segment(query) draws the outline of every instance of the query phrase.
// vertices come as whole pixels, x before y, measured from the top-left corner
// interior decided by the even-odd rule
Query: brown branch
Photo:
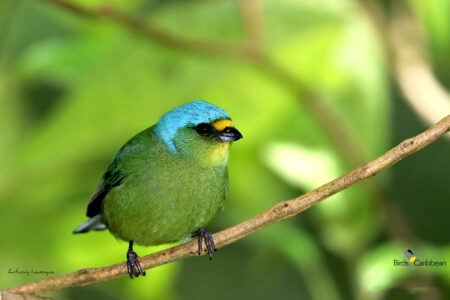
[[[51,300],[54,298],[40,297],[36,295],[26,294],[10,293],[4,292],[0,292],[0,300]]]
[[[290,218],[338,192],[343,190],[352,185],[376,175],[381,171],[391,166],[402,159],[428,145],[446,133],[450,130],[450,114],[424,132],[412,138],[407,139],[378,158],[362,165],[342,176],[312,191],[294,199],[281,202],[264,212],[239,224],[213,235],[217,247],[222,247],[238,240],[254,232],[277,222]],[[113,265],[99,268],[84,269],[71,273],[11,288],[4,291],[17,293],[40,294],[65,288],[86,285],[119,277],[127,274],[127,268],[125,262]],[[194,240],[184,244],[140,258],[142,267],[146,269],[155,267],[188,257],[197,255],[197,241]]]
[[[407,1],[399,0],[383,3],[379,1],[367,0],[359,0],[360,7],[372,26],[380,42],[381,47],[389,61],[388,65],[388,71],[393,80],[395,80],[401,92],[404,96],[403,99],[411,106],[422,120],[431,125],[450,112],[450,99],[448,94],[439,83],[432,72],[428,59],[429,55],[426,47],[425,34]],[[414,236],[401,213],[395,202],[387,201],[382,186],[374,186],[375,195],[382,194],[377,203],[380,207],[381,214],[385,216],[387,225],[387,233],[411,245],[415,244]]]

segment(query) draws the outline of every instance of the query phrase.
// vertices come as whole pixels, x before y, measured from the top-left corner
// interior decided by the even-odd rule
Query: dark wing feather
[[[96,191],[89,202],[87,210],[87,216],[92,217],[101,213],[102,207],[102,201],[111,189],[124,183],[127,176],[131,174],[133,169],[136,167],[134,162],[141,159],[145,156],[151,144],[153,131],[152,126],[132,138],[119,150],[101,181]]]
[[[104,175],[96,191],[89,202],[86,215],[89,217],[93,217],[101,213],[102,202],[105,197],[111,189],[124,183],[126,176],[122,174],[122,173],[117,167],[114,163],[113,163],[108,170]]]

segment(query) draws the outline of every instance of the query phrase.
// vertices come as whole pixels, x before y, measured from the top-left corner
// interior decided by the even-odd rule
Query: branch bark
[[[0,292],[0,300],[52,300],[52,298],[42,297],[36,296],[38,295],[24,294],[10,293],[4,292]]]
[[[292,217],[338,192],[343,190],[352,185],[376,175],[381,171],[391,166],[407,156],[430,144],[450,130],[450,114],[426,131],[412,138],[407,139],[378,158],[362,165],[342,176],[320,187],[297,198],[279,203],[268,210],[235,226],[231,227],[213,235],[217,247],[222,247],[238,240],[256,231],[278,222]],[[7,289],[3,292],[34,294],[40,294],[65,288],[86,285],[113,279],[127,274],[126,262],[99,268],[83,269],[75,272]],[[148,269],[188,257],[197,255],[197,241],[195,240],[184,244],[140,258],[142,268]]]

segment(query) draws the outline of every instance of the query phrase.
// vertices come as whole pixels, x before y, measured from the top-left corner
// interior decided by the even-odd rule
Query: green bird
[[[198,236],[198,252],[200,256],[204,238],[210,259],[215,248],[213,238],[205,227],[222,211],[228,188],[228,177],[227,166],[231,142],[241,139],[242,135],[234,126],[227,112],[212,104],[202,101],[193,101],[177,107],[163,115],[157,124],[139,133],[132,138],[118,151],[99,184],[87,207],[88,220],[75,229],[72,233],[82,233],[94,230],[109,230],[114,236],[128,242],[127,261],[128,272],[131,279],[145,274],[140,265],[137,254],[133,250],[133,243],[146,246],[177,242],[189,237]]]

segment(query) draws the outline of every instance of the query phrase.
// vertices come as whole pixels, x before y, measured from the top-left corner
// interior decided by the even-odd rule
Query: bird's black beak
[[[227,127],[221,131],[216,135],[216,139],[222,142],[231,142],[236,141],[242,138],[243,138],[242,134],[236,129],[233,127]]]

